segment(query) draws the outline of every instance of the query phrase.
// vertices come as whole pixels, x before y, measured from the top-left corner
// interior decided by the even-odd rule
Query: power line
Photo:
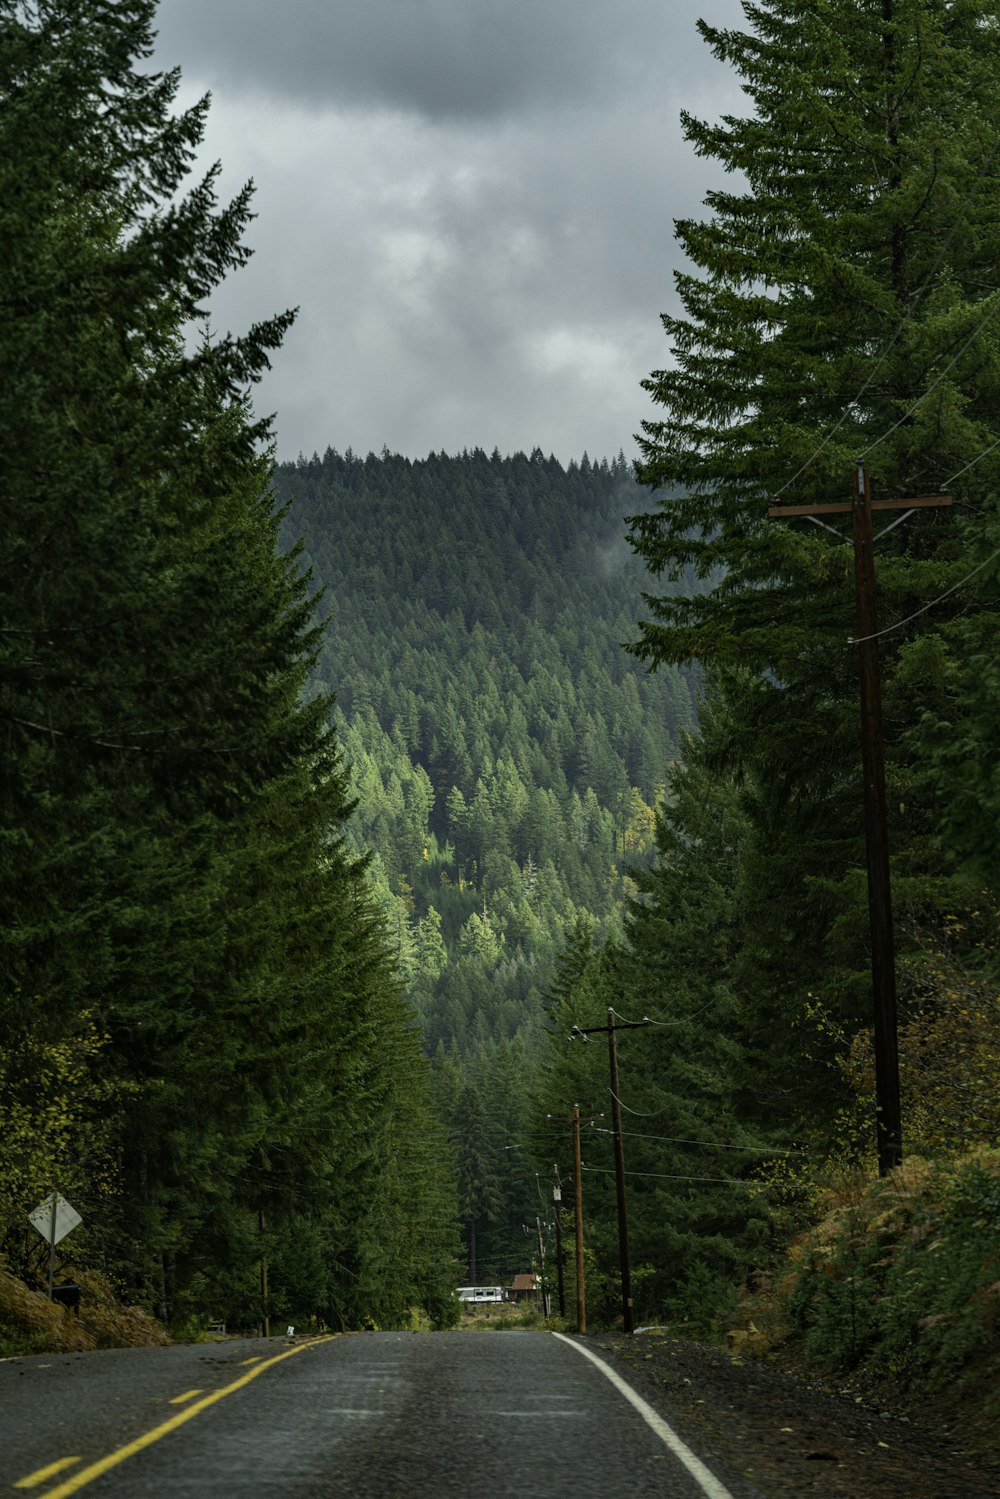
[[[980,572],[1000,556],[1000,547],[993,553],[940,595],[906,617],[876,632],[859,637],[848,637],[847,644],[855,644],[878,639],[901,628],[935,607],[961,588]]]
[[[624,1175],[654,1179],[662,1179],[676,1181],[734,1185],[748,1187],[761,1187],[767,1185],[756,1181],[736,1178],[697,1176],[686,1174],[673,1174],[629,1171]],[[581,1169],[586,1173],[614,1175],[612,1168],[601,1168],[589,1167],[584,1164]]]
[[[857,395],[845,408],[840,418],[820,442],[811,455],[773,495],[772,502],[780,498],[812,465],[829,444],[866,393],[897,340],[909,316],[909,310],[905,315],[900,325],[887,344]]]
[[[622,1131],[629,1137],[664,1142],[708,1147],[715,1149],[754,1152],[767,1156],[776,1155],[805,1154],[804,1152],[787,1148],[769,1148],[762,1146],[750,1146],[680,1137],[664,1136],[634,1131]],[[595,1133],[609,1134],[612,1132],[598,1128]]]
[[[986,449],[962,468],[945,480],[942,489],[948,490],[954,481],[970,470],[1000,446],[1000,437],[993,441]]]
[[[941,489],[947,491],[957,479],[963,476],[1000,447],[1000,436],[986,448],[945,480],[942,484]],[[806,515],[805,518],[815,525],[828,531],[837,538],[841,545],[850,545],[851,539],[842,535],[837,529],[813,515]],[[876,542],[912,515],[914,511],[907,511],[873,537]]]
[[[854,645],[877,640],[900,629],[934,608],[963,587],[1000,556],[999,548],[959,580],[933,599],[908,615],[881,629],[861,636],[847,636],[847,645]],[[967,473],[1000,447],[1000,436],[943,482],[942,488],[947,491],[956,480]],[[876,542],[913,514],[914,510],[907,510],[873,538]],[[813,515],[806,514],[805,518],[836,535],[842,546],[849,544],[849,538],[841,537],[839,532]],[[911,412],[933,390],[933,386],[910,408]],[[887,436],[906,420],[905,416],[883,436]],[[868,453],[881,442],[883,438],[864,451]],[[968,345],[969,340],[955,357],[957,359]],[[944,378],[947,368],[939,378]],[[953,359],[948,369],[955,363]],[[994,313],[1000,309],[999,304]]]
[[[646,1112],[635,1110],[624,1104],[620,1099],[616,1099],[620,1106],[627,1112],[636,1117],[645,1118],[653,1118],[658,1117],[667,1111],[672,1105],[666,1104],[657,1110]]]
[[[662,1028],[676,1028],[689,1022],[703,1014],[718,1002],[717,996],[697,1010],[686,1016],[666,1021],[654,1019],[645,1014],[640,1022],[630,1020],[616,1011],[612,1011],[618,1019],[629,1025],[644,1024]]]
[[[685,1137],[666,1136],[637,1131],[623,1131],[622,1133],[630,1137],[662,1142],[695,1145],[718,1149],[741,1151],[752,1151],[768,1157],[782,1155],[809,1155],[808,1151],[792,1147],[745,1146],[729,1142],[708,1141]],[[597,1125],[595,1120],[590,1120],[589,1127],[592,1133],[609,1135],[614,1133]],[[666,1104],[654,1114],[664,1113],[672,1104]],[[619,1099],[620,1106],[630,1113],[639,1113],[631,1110]],[[639,1117],[655,1117],[651,1114]],[[553,1119],[552,1127],[557,1123]]]
[[[901,427],[946,377],[969,347],[992,319],[1000,312],[1000,298],[989,311],[985,314],[953,357],[932,383],[888,430],[857,455],[859,461],[863,459]]]

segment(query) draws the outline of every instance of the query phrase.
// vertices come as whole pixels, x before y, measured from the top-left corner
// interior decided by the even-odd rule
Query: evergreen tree
[[[489,1116],[479,1090],[473,1082],[466,1082],[457,1103],[452,1136],[457,1165],[458,1198],[460,1218],[467,1231],[470,1283],[477,1284],[482,1268],[478,1246],[479,1236],[483,1227],[499,1221],[503,1213],[503,1195],[497,1164],[496,1126]]]
[[[319,643],[297,557],[278,555],[267,424],[253,420],[246,396],[291,320],[288,314],[257,325],[244,337],[187,343],[217,283],[245,261],[250,188],[220,208],[213,171],[191,189],[185,183],[203,134],[207,100],[174,114],[179,77],[142,72],[152,48],[153,0],[0,2],[0,361],[9,375],[0,394],[0,482],[6,506],[0,542],[0,711],[4,719],[0,893],[4,905],[2,1025],[11,1056],[81,1057],[83,1098],[118,1097],[111,1140],[88,1131],[88,1165],[105,1228],[99,1250],[132,1290],[169,1314],[228,1311],[234,1320],[255,1320],[256,1257],[265,1250],[276,1264],[275,1292],[306,1312],[341,1307],[353,1321],[386,1305],[394,1316],[425,1295],[443,1309],[441,1277],[454,1211],[445,1144],[428,1125],[427,1083],[362,866],[342,843],[350,801],[325,698],[304,692]],[[398,1260],[395,1284],[369,1272],[379,1253]],[[21,1180],[19,1190],[40,1196],[53,1182]],[[117,1216],[105,1198],[117,1164]],[[413,1202],[434,1204],[434,1231]]]
[[[957,583],[956,596],[886,637],[882,645],[898,907],[906,922],[971,898],[953,883],[975,845],[935,841],[927,749],[918,727],[929,712],[941,723],[983,716],[953,660],[969,628],[948,622],[955,609],[987,611],[995,611],[995,567],[962,584],[995,545],[998,456],[991,450],[1000,366],[993,273],[1000,244],[1000,208],[994,188],[1000,125],[996,87],[1000,58],[997,6],[981,0],[884,0],[766,0],[746,8],[747,30],[699,29],[717,56],[737,70],[754,112],[712,124],[684,115],[685,131],[696,149],[745,181],[708,194],[709,216],[676,226],[692,266],[676,278],[682,310],[663,319],[675,362],[645,382],[660,412],[645,424],[640,479],[659,490],[657,512],[633,520],[633,540],[651,568],[675,584],[693,571],[701,588],[654,599],[637,650],[651,662],[702,662],[725,701],[731,740],[720,762],[743,778],[749,826],[741,916],[747,930],[737,975],[751,1050],[771,1053],[769,1094],[784,1091],[786,1112],[807,1114],[815,1076],[800,1065],[803,1042],[789,1031],[816,986],[849,1032],[869,1022],[855,658],[845,643],[855,625],[850,546],[805,523],[768,520],[768,503],[844,501],[853,458],[864,455],[877,496],[925,495],[956,476],[957,513],[922,511],[886,536],[877,549],[882,618],[903,620]],[[927,631],[938,637],[939,679],[923,678]]]

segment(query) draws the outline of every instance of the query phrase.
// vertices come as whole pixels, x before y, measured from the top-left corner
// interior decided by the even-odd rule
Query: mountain
[[[460,1178],[479,1184],[462,1212],[469,1233],[479,1224],[480,1267],[502,1277],[524,1214],[537,1212],[533,1174],[518,1154],[528,1087],[563,949],[581,923],[598,939],[617,929],[624,898],[635,889],[626,867],[647,863],[653,848],[653,806],[667,781],[681,735],[694,725],[697,680],[676,666],[650,675],[623,647],[636,636],[647,574],[624,540],[624,518],[647,503],[624,460],[562,464],[538,451],[504,457],[479,450],[415,461],[385,452],[363,458],[331,450],[276,469],[284,546],[301,544],[300,563],[310,570],[325,631],[312,688],[336,693],[339,731],[358,803],[347,833],[357,852],[371,848],[370,880],[388,914],[402,972],[436,1067],[440,1108],[458,1149]]]
[[[461,1051],[536,1032],[556,950],[568,925],[585,911],[601,927],[612,921],[627,881],[623,866],[652,847],[652,805],[665,783],[680,734],[694,723],[694,681],[676,668],[650,676],[622,647],[635,636],[646,574],[626,546],[623,518],[642,503],[625,460],[561,464],[536,452],[505,457],[476,450],[454,457],[433,454],[425,460],[334,452],[277,468],[285,545],[298,541],[322,593],[317,606],[326,626],[315,687],[335,691],[358,805],[352,830],[358,846],[375,849],[373,878],[393,916],[402,966],[410,981],[430,1049],[455,1041]]]

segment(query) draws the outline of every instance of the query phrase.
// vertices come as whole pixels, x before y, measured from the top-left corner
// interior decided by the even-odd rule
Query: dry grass
[[[160,1324],[141,1308],[124,1306],[117,1301],[108,1282],[95,1272],[81,1271],[76,1277],[81,1289],[80,1316],[36,1292],[0,1266],[0,1330],[14,1349],[35,1352],[77,1352],[103,1347],[129,1347],[167,1344],[169,1338]]]
[[[136,1306],[126,1306],[117,1301],[108,1282],[96,1272],[81,1271],[75,1276],[81,1288],[80,1322],[94,1338],[97,1347],[129,1347],[166,1345],[170,1340],[163,1326],[147,1312]]]
[[[93,1334],[67,1309],[50,1301],[46,1295],[31,1290],[21,1281],[0,1267],[0,1325],[41,1351],[69,1352],[93,1349],[97,1344]]]

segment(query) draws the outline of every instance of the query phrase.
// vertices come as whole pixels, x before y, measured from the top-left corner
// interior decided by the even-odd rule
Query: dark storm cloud
[[[451,124],[412,121],[398,114],[361,121],[351,113],[312,121],[304,111],[220,102],[214,114],[223,136],[216,143],[235,189],[242,173],[257,179],[260,214],[251,231],[256,257],[216,298],[218,328],[240,328],[262,311],[299,303],[300,319],[259,394],[262,409],[277,410],[281,456],[332,444],[378,450],[382,444],[421,456],[432,448],[541,446],[563,458],[626,449],[648,405],[638,382],[667,358],[658,314],[672,304],[673,216],[695,213],[704,185],[705,167],[683,152],[673,110],[627,105],[597,113],[566,111],[543,132],[517,121],[464,139]]]
[[[212,297],[212,329],[241,331],[262,315],[296,304],[301,315],[254,397],[258,412],[274,411],[280,456],[332,446],[378,451],[384,445],[414,456],[472,446],[529,451],[537,445],[563,459],[633,450],[632,435],[652,412],[642,377],[671,361],[658,314],[678,310],[672,275],[683,259],[673,233],[673,218],[695,214],[719,171],[685,144],[677,121],[682,106],[705,118],[744,107],[736,82],[695,31],[699,13],[715,25],[740,24],[740,0],[589,0],[507,0],[503,6],[483,0],[270,0],[161,0],[157,66],[181,66],[183,104],[208,87],[214,96],[200,167],[221,158],[224,198],[252,177],[257,185],[252,262]]]
[[[617,4],[566,0],[284,0],[162,0],[158,16],[160,65],[183,59],[186,74],[220,81],[228,90],[294,99],[304,105],[381,105],[420,113],[429,118],[484,119],[587,100],[592,106],[627,89],[644,90],[702,46],[693,27],[700,8],[665,0],[618,0]]]

